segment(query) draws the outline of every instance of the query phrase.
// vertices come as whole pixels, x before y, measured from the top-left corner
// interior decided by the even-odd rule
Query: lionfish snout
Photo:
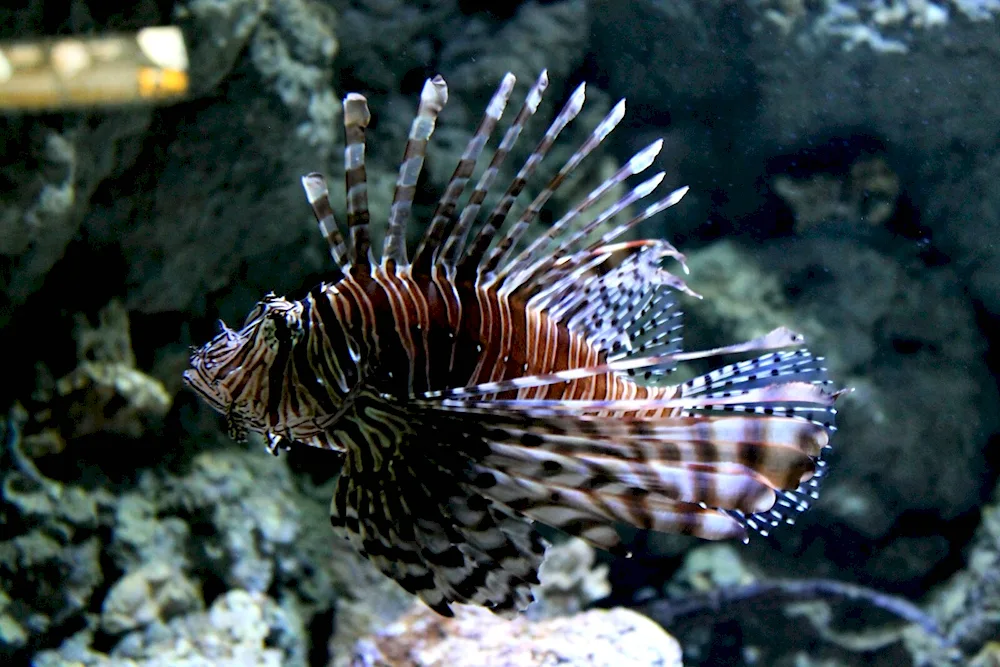
[[[233,401],[227,380],[242,369],[240,359],[247,341],[245,336],[220,322],[221,330],[210,342],[192,352],[189,362],[190,368],[182,374],[185,383],[206,400],[218,411],[225,413]]]
[[[191,368],[183,372],[182,376],[185,384],[205,400],[217,411],[222,413],[226,412],[229,403],[221,390],[217,377],[209,369],[203,361],[204,354],[200,351],[192,355],[190,362]]]

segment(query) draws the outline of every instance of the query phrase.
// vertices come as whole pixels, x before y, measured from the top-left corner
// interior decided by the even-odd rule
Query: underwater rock
[[[314,486],[290,473],[286,456],[276,459],[265,452],[261,441],[250,451],[231,449],[205,451],[194,458],[187,475],[166,479],[165,488],[152,493],[159,527],[151,535],[142,529],[142,516],[152,509],[139,499],[130,500],[129,523],[139,532],[131,532],[128,539],[115,539],[121,551],[151,558],[170,549],[177,539],[183,539],[182,561],[186,563],[194,581],[224,582],[227,587],[276,595],[290,616],[312,624],[311,638],[298,644],[295,653],[329,642],[331,652],[336,655],[357,638],[389,623],[412,604],[412,597],[358,554],[346,541],[339,540],[328,527],[331,483]],[[184,531],[181,535],[170,525],[171,520],[183,521]],[[335,616],[335,622],[322,620],[325,615]],[[331,474],[337,463],[331,456]]]
[[[142,567],[146,563],[160,562],[173,564],[178,567],[190,566],[187,550],[191,537],[189,524],[179,516],[161,515],[157,497],[162,493],[159,483],[148,475],[142,475],[136,489],[119,496],[114,512],[114,525],[111,538],[107,547],[115,562],[123,571],[130,572]]]
[[[861,157],[854,162],[846,174],[838,175],[818,173],[802,178],[794,178],[786,174],[779,174],[772,181],[772,188],[792,210],[795,220],[795,231],[800,234],[809,232],[812,226],[834,223],[847,223],[855,236],[866,225],[874,228],[885,224],[895,214],[901,186],[899,177],[880,155]]]
[[[293,115],[297,123],[294,128],[295,135],[316,151],[317,159],[324,160],[332,154],[339,139],[337,128],[341,113],[339,98],[329,82],[334,78],[333,61],[339,50],[339,44],[336,36],[337,14],[329,4],[312,0],[286,0],[276,3],[265,3],[263,16],[249,42],[249,60]]]
[[[679,147],[705,146],[703,151],[690,153],[683,166],[694,195],[714,188],[719,191],[708,215],[727,222],[758,221],[766,190],[758,186],[763,164],[769,157],[814,150],[827,140],[846,146],[860,136],[882,145],[897,174],[901,193],[918,212],[926,243],[948,255],[990,314],[1000,314],[1000,244],[982,242],[994,237],[999,224],[1000,192],[993,186],[999,175],[995,128],[1000,124],[1000,88],[987,83],[1000,64],[1000,2],[994,0],[853,1],[758,0],[751,2],[637,0],[623,9],[614,0],[591,0],[594,19],[593,61],[607,78],[609,90],[628,91],[630,104],[649,106],[644,113],[671,125],[671,134],[683,134]],[[672,223],[671,231],[703,222],[700,214],[696,221]]]
[[[629,101],[636,105],[663,108],[668,115],[676,106],[711,99],[739,99],[746,91],[747,81],[740,72],[747,66],[745,53],[739,47],[742,29],[738,7],[724,0],[675,0],[671,2],[644,0],[622,3],[615,0],[591,0],[591,13],[594,18],[594,50],[607,56],[592,58],[595,64],[607,78],[609,89],[628,91]]]
[[[332,657],[331,667],[350,667],[353,648],[358,640],[377,632],[388,626],[414,607],[414,597],[402,589],[396,582],[385,576],[369,561],[363,558],[345,541],[337,540],[331,559],[336,575],[336,580],[342,583],[337,600],[333,634],[328,645],[329,653]]]
[[[132,346],[128,313],[119,300],[112,300],[99,313],[99,325],[91,326],[82,315],[77,315],[76,335],[78,367],[54,382],[42,366],[31,401],[33,422],[24,438],[25,451],[32,457],[62,452],[70,440],[100,433],[113,433],[136,439],[158,427],[172,406],[173,399],[160,381],[137,368]]]
[[[3,530],[0,536],[0,577],[4,582],[4,591],[0,599],[0,657],[10,656],[76,619],[88,610],[92,597],[105,578],[101,558],[101,530],[107,528],[113,501],[111,494],[102,489],[90,490],[45,479],[21,452],[20,417],[0,419],[0,440],[6,441],[0,451],[0,487],[2,491],[0,514],[3,518]]]
[[[261,446],[260,451],[248,452],[236,450],[206,451],[196,456],[187,475],[169,480],[159,499],[158,514],[177,514],[187,522],[192,532],[201,537],[189,544],[198,567],[207,568],[230,588],[239,588],[254,592],[265,592],[277,585],[298,588],[303,596],[325,607],[334,599],[329,568],[319,566],[327,557],[334,537],[304,523],[302,512],[308,511],[313,501],[299,493],[287,466],[267,455]]]
[[[437,47],[435,40],[441,38],[439,31],[459,16],[459,0],[440,0],[429,3],[415,3],[408,0],[365,0],[346,2],[338,0],[341,11],[338,29],[341,36],[342,47],[337,66],[352,73],[353,78],[366,83],[372,91],[397,91],[402,88],[406,74],[423,67],[434,59]]]
[[[163,624],[152,624],[144,630],[127,635],[107,654],[89,648],[93,631],[83,631],[66,641],[58,649],[40,652],[33,661],[34,667],[53,667],[71,664],[87,667],[280,667],[286,665],[304,667],[305,663],[301,654],[290,654],[282,647],[290,644],[288,635],[294,636],[294,644],[301,646],[303,630],[300,620],[292,617],[279,605],[266,595],[233,589],[216,599],[207,612],[190,613]]]
[[[705,592],[719,589],[734,588],[747,585],[758,580],[759,575],[745,559],[745,552],[734,545],[726,544],[707,544],[693,548],[685,554],[682,565],[674,574],[667,588],[667,593],[673,597],[678,598],[693,592]]]
[[[90,620],[90,628],[67,639],[57,653],[41,654],[37,664],[132,665],[154,665],[263,664],[304,665],[310,643],[325,644],[322,621],[313,628],[319,632],[307,639],[302,627],[336,608],[337,631],[349,641],[384,625],[408,607],[413,599],[345,544],[336,540],[327,526],[329,487],[305,494],[283,462],[264,453],[262,444],[259,450],[209,450],[198,456],[184,476],[142,472],[133,490],[116,499],[104,489],[91,493],[49,480],[34,482],[15,470],[5,475],[5,502],[38,528],[0,540],[0,571],[9,585],[0,603],[0,655],[11,654],[44,634],[57,639],[62,625],[86,617],[105,575],[101,559],[108,557],[124,573],[103,596],[101,617]],[[266,649],[243,642],[220,653],[205,653],[212,646],[227,646],[233,642],[206,626],[200,589],[221,584],[240,594],[233,600],[212,603],[216,617],[232,606],[251,606],[272,620]],[[93,647],[97,627],[106,635],[123,635],[109,655]],[[99,529],[107,533],[106,545],[93,534]],[[277,599],[262,597],[267,590]]]
[[[66,639],[58,652],[41,655],[37,664],[129,665],[124,655],[142,665],[186,664],[155,657],[166,641],[173,657],[204,622],[200,589],[217,590],[220,585],[252,597],[287,629],[268,633],[268,648],[280,647],[278,662],[261,664],[304,665],[310,644],[322,646],[333,633],[332,612],[335,605],[338,636],[349,642],[396,617],[412,603],[412,598],[327,529],[330,485],[315,488],[292,475],[285,458],[277,460],[265,453],[261,442],[251,451],[233,448],[204,450],[180,473],[157,470],[139,470],[133,485],[119,497],[102,487],[89,490],[45,478],[20,451],[19,434],[24,415],[19,413],[7,434],[2,479],[5,531],[0,544],[0,569],[6,588],[0,599],[0,656],[24,655],[34,641],[57,641],[84,620],[89,627]],[[259,664],[243,660],[271,660],[268,653],[244,646],[228,665]],[[124,634],[109,655],[92,645],[100,627],[104,646],[110,636]],[[218,664],[198,654],[176,657],[199,665]],[[307,639],[301,626],[312,623],[313,634]],[[214,634],[196,641],[219,644]],[[100,584],[118,577],[105,593]],[[266,590],[276,600],[259,602]],[[101,617],[88,612],[101,605]]]
[[[591,12],[587,0],[560,0],[555,2],[524,2],[511,6],[509,20],[499,20],[493,15],[504,11],[476,12],[470,16],[445,22],[440,28],[442,45],[438,70],[446,74],[451,94],[448,105],[442,113],[429,150],[431,156],[424,166],[431,186],[440,192],[447,182],[497,81],[509,71],[518,77],[513,98],[525,93],[540,71],[546,69],[552,87],[565,86],[567,95],[572,74],[584,65],[590,37],[588,30]],[[545,160],[538,165],[537,176],[528,182],[525,200],[537,194],[537,187],[551,178],[597,123],[606,115],[617,99],[597,85],[590,83],[586,89],[587,100],[579,116],[562,133]],[[581,163],[575,170],[575,176],[556,192],[550,205],[553,210],[563,210],[583,199],[592,189],[620,166],[608,150]],[[509,182],[534,146],[522,140],[516,144],[497,178],[498,182]],[[399,110],[393,117],[392,142],[401,146],[408,132],[413,104],[401,102],[390,107]],[[559,105],[549,101],[539,106],[538,121],[553,119]],[[526,235],[530,239],[547,225],[536,219]],[[390,152],[384,169],[392,174],[395,154]],[[418,239],[422,229],[414,224],[409,230],[414,239]],[[622,185],[610,193],[608,198],[625,193]],[[585,224],[592,212],[602,210],[597,206],[580,219]]]
[[[550,68],[552,80],[584,65],[587,4],[579,0],[521,4],[507,28],[483,14],[464,15],[457,2],[417,3],[398,2],[322,3],[299,0],[272,4],[261,16],[256,3],[230,3],[196,2],[188,10],[188,17],[203,35],[191,47],[200,54],[217,28],[221,51],[226,51],[241,20],[256,25],[247,42],[246,59],[232,64],[238,75],[227,79],[226,96],[178,118],[155,180],[141,198],[123,199],[90,214],[84,224],[93,242],[120,246],[128,269],[128,308],[151,315],[184,310],[193,316],[207,312],[206,295],[211,295],[212,309],[228,323],[242,317],[246,305],[271,290],[284,294],[300,286],[304,276],[323,273],[330,258],[313,242],[314,227],[295,213],[304,210],[299,178],[312,170],[338,175],[343,168],[339,153],[343,140],[339,95],[330,85],[340,71],[379,111],[366,164],[371,209],[389,210],[400,159],[415,105],[407,75],[431,64],[470,85],[456,84],[427,154],[427,189],[442,190],[491,93],[498,67],[521,73],[520,86],[528,86],[541,62]],[[588,128],[614,104],[597,86],[589,86],[587,107],[539,169],[538,183],[543,183],[589,132]],[[554,207],[596,184],[606,165],[594,159],[557,196]],[[532,146],[521,140],[498,179],[510,178]],[[486,39],[495,40],[503,58],[481,57]],[[559,104],[545,103],[538,116],[554,117]],[[295,30],[304,12],[312,17],[306,32]],[[432,212],[419,194],[417,216]],[[263,87],[274,92],[273,97],[260,94]],[[333,204],[342,216],[339,196]]]
[[[596,563],[597,551],[580,538],[573,537],[562,542],[551,544],[548,548],[539,570],[540,584],[531,590],[536,600],[524,611],[532,620],[577,614],[595,601],[611,594],[611,586],[608,580],[608,565]]]
[[[553,2],[524,2],[519,4],[510,19],[501,23],[491,19],[484,13],[473,15],[468,21],[450,26],[441,53],[441,70],[446,73],[449,86],[467,98],[474,96],[486,98],[492,93],[495,84],[509,71],[515,74],[525,89],[541,70],[546,69],[552,82],[566,81],[583,62],[590,38],[589,29],[591,9],[586,0],[560,0]],[[592,123],[582,122],[583,127],[590,127]]]
[[[985,645],[981,651],[974,657],[970,663],[970,667],[1000,667],[1000,642],[994,641]]]
[[[372,636],[356,643],[350,667],[470,667],[484,665],[495,667],[545,667],[565,664],[583,667],[680,667],[682,663],[680,645],[649,618],[628,609],[592,610],[581,614],[532,623],[523,616],[507,621],[482,608],[458,605],[453,619],[441,617],[420,604],[400,620]]]
[[[50,535],[44,530],[36,530],[0,542],[0,568],[5,584],[4,598],[0,600],[0,638],[4,643],[0,645],[0,656],[11,653],[26,646],[33,639],[55,630],[86,610],[93,594],[104,578],[100,562],[101,543],[96,536],[77,542],[68,542]]]
[[[136,138],[148,129],[152,113],[144,109],[134,109],[96,119],[67,117],[63,122],[55,122],[49,115],[17,119],[0,116],[0,132],[4,154],[11,158],[4,168],[5,190],[14,194],[0,210],[0,257],[7,268],[0,284],[0,328],[9,325],[12,315],[43,283],[49,271],[63,257],[67,247],[79,230],[82,217],[95,190],[116,168],[126,168],[135,158]],[[0,23],[6,22],[0,13]]]
[[[7,435],[2,478],[5,529],[0,545],[0,570],[6,586],[0,601],[0,656],[12,656],[43,640],[52,642],[90,616],[98,603],[103,607],[101,630],[112,635],[133,630],[119,644],[134,642],[135,633],[152,636],[167,623],[202,608],[200,588],[243,588],[252,592],[272,591],[286,615],[298,625],[330,611],[339,598],[366,601],[366,610],[400,592],[372,595],[363,586],[386,578],[374,571],[367,577],[359,575],[361,558],[322,527],[328,523],[329,488],[317,493],[315,498],[300,491],[285,462],[275,460],[260,449],[252,453],[240,450],[207,450],[181,475],[142,470],[130,490],[117,497],[101,486],[91,490],[47,479],[25,458],[19,458],[19,420]],[[76,651],[89,651],[99,621],[94,618],[90,630],[71,639]],[[306,654],[308,644],[299,631],[282,650],[288,655]],[[116,569],[123,573],[105,594],[100,586],[108,578],[117,578]],[[372,623],[384,623],[388,615],[372,613]],[[327,637],[321,633],[313,639],[322,646]],[[351,618],[345,606],[343,619]]]
[[[174,18],[196,27],[185,35],[189,52],[191,89],[194,96],[210,92],[217,85],[231,72],[238,58],[244,54],[248,42],[258,26],[262,16],[270,3],[265,0],[190,0],[175,7]]]
[[[118,634],[158,622],[163,623],[175,616],[200,609],[203,605],[200,594],[195,585],[180,571],[164,562],[151,562],[125,576],[113,585],[103,602],[101,616],[101,629],[111,634]]]
[[[947,637],[975,667],[990,667],[998,663],[1000,645],[995,641],[1000,635],[1000,484],[995,489],[992,502],[983,509],[981,523],[965,556],[966,565],[946,582],[932,591],[925,606],[945,630]],[[931,642],[919,632],[906,632],[906,645],[914,659],[914,663],[928,667],[943,667],[954,664],[954,655]]]
[[[748,133],[738,141],[737,152],[778,156],[839,132],[859,132],[888,146],[902,183],[934,248],[948,255],[972,292],[991,314],[1000,314],[997,243],[982,243],[996,234],[1000,195],[992,185],[998,176],[994,129],[1000,122],[1000,88],[983,84],[1000,65],[1000,3],[994,1],[937,0],[933,2],[838,2],[804,3],[801,15],[785,30],[768,20],[767,15],[746,22],[747,54],[752,65],[757,114],[742,121]],[[731,219],[743,215],[731,206]]]
[[[0,151],[4,156],[3,204],[0,208],[0,296],[0,328],[8,326],[21,306],[43,285],[51,269],[60,261],[81,227],[82,219],[102,182],[128,170],[137,157],[154,116],[150,108],[136,107],[105,113],[80,113],[0,114]],[[25,39],[45,35],[96,32],[104,27],[93,16],[105,17],[115,31],[127,31],[160,24],[165,20],[155,2],[146,0],[128,4],[126,11],[103,5],[92,14],[86,0],[77,0],[53,12],[45,7],[4,4],[0,9],[0,39]]]
[[[20,201],[5,203],[0,223],[0,255],[20,258],[3,292],[4,308],[0,309],[4,315],[0,325],[5,325],[11,308],[21,304],[33,290],[40,286],[46,273],[62,255],[79,224],[79,219],[75,214],[77,190],[75,175],[77,156],[76,146],[61,133],[51,129],[43,142],[35,140],[35,145],[22,151],[26,158],[23,165],[14,164],[5,169],[8,178],[19,184]],[[27,187],[31,181],[43,181],[33,187]]]
[[[949,163],[935,179],[926,179],[927,202],[924,208],[925,219],[933,223],[936,241],[953,259],[967,282],[970,293],[993,316],[1000,314],[1000,245],[994,241],[1000,225],[1000,196],[995,185],[1000,179],[1000,154],[992,147],[982,151],[970,149],[968,159]]]
[[[246,286],[237,299],[259,297],[279,264],[293,277],[325,267],[323,254],[302,255],[311,226],[303,223],[300,235],[290,231],[289,221],[276,212],[292,210],[302,205],[298,176],[325,165],[340,140],[339,95],[332,87],[334,58],[339,50],[336,12],[326,3],[298,0],[274,3],[236,0],[234,2],[187,2],[177,11],[190,33],[195,95],[218,96],[218,83],[236,71],[222,98],[180,112],[164,111],[170,136],[150,137],[150,143],[162,142],[162,162],[156,166],[155,180],[131,196],[118,197],[94,207],[83,223],[91,243],[120,247],[127,266],[128,308],[145,313],[205,309],[201,295],[219,290],[237,275]],[[247,224],[254,227],[255,243],[245,244]]]
[[[970,146],[986,146],[992,137],[982,113],[997,113],[982,96],[997,94],[982,88],[983,76],[995,62],[1000,8],[971,21],[962,11],[936,13],[929,7],[946,8],[951,2],[862,3],[841,0],[819,3],[806,3],[787,31],[770,19],[774,14],[748,8],[744,28],[748,55],[755,69],[754,87],[761,96],[759,125],[751,126],[755,135],[775,143],[797,143],[802,137],[814,136],[831,127],[864,127],[896,146],[906,146],[910,154],[946,157],[948,145],[958,140]],[[884,11],[890,4],[904,10],[895,16]],[[864,67],[864,78],[858,77],[858,67]]]

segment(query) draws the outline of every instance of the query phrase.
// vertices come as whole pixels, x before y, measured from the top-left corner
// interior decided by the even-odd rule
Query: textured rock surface
[[[174,616],[200,609],[203,605],[200,593],[184,573],[167,563],[159,562],[150,562],[124,576],[111,587],[103,603],[101,617],[101,629],[111,634],[117,634],[167,620]]]
[[[0,151],[4,177],[0,192],[0,326],[6,326],[14,311],[41,287],[49,271],[63,256],[68,245],[78,232],[92,196],[103,180],[119,175],[133,164],[152,119],[152,111],[140,108],[90,116],[83,114],[0,115]],[[100,26],[85,1],[75,0],[57,11],[44,11],[42,6],[0,8],[0,39],[10,39],[52,33],[61,25],[63,30],[89,31]],[[121,9],[109,8],[102,17],[119,30],[135,29],[163,21],[156,2],[145,0]]]
[[[609,90],[629,90],[629,100],[637,106],[669,110],[676,105],[709,99],[737,99],[746,92],[748,83],[741,72],[747,66],[746,55],[741,49],[743,38],[740,9],[723,0],[682,0],[668,3],[646,0],[624,4],[611,0],[593,0],[591,4],[595,30],[594,49],[609,56],[594,62],[608,78]]]
[[[967,279],[971,295],[995,314],[1000,312],[997,244],[981,242],[998,228],[998,194],[985,184],[996,181],[996,148],[1000,142],[1000,89],[984,84],[984,76],[1000,67],[999,7],[995,2],[849,1],[754,0],[742,3],[691,1],[662,3],[651,0],[629,3],[623,21],[617,2],[594,0],[596,62],[613,90],[628,90],[630,99],[652,123],[670,127],[678,155],[661,158],[674,161],[699,145],[732,157],[728,162],[711,155],[709,164],[693,155],[682,158],[696,198],[707,197],[710,190],[725,187],[714,203],[697,200],[712,215],[731,223],[745,219],[763,204],[757,184],[763,160],[820,144],[831,137],[847,144],[857,134],[885,143],[918,209],[927,213],[920,218]],[[670,229],[685,229],[684,221],[677,221]]]
[[[995,87],[981,85],[982,72],[994,71],[1000,62],[1000,35],[995,20],[971,21],[955,11],[951,22],[934,28],[905,30],[910,36],[906,54],[880,53],[862,47],[830,57],[831,46],[818,39],[781,38],[765,25],[752,47],[762,112],[746,138],[760,150],[780,151],[782,145],[798,145],[806,138],[850,128],[880,138],[894,149],[906,183],[937,185],[916,187],[917,206],[928,213],[922,219],[968,280],[971,295],[994,313],[1000,313],[996,275],[1000,260],[992,244],[981,243],[986,232],[997,228],[998,201],[993,191],[979,187],[997,173],[991,168],[1000,136],[1000,94]]]
[[[994,664],[999,654],[996,639],[1000,634],[1000,486],[998,486],[991,503],[984,508],[981,523],[967,555],[965,567],[932,593],[927,604],[928,610],[936,617],[948,636],[966,656],[978,655],[971,664],[982,667]],[[916,663],[936,667],[950,664],[950,653],[931,643],[920,632],[907,633],[907,643]]]
[[[439,70],[449,78],[452,95],[432,143],[426,167],[428,189],[441,191],[479,118],[484,104],[507,69],[521,77],[512,108],[542,67],[549,67],[552,87],[535,126],[554,116],[569,75],[584,62],[587,8],[583,0],[524,5],[497,34],[498,22],[484,17],[460,18],[451,2],[420,7],[395,2],[343,6],[298,0],[271,4],[192,2],[181,13],[192,26],[194,59],[199,60],[196,81],[226,80],[225,95],[212,104],[165,113],[162,130],[170,134],[169,145],[155,156],[156,181],[93,208],[83,225],[92,242],[120,244],[128,269],[128,308],[144,313],[215,311],[228,321],[240,318],[248,306],[267,291],[286,293],[327,268],[327,252],[319,240],[299,183],[300,175],[318,170],[330,175],[334,206],[342,210],[340,92],[334,90],[333,60],[367,96],[378,121],[369,133],[368,176],[371,209],[376,218],[389,210],[400,156],[414,111],[412,81]],[[595,88],[580,120],[572,125],[540,170],[538,183],[550,177],[612,104]],[[559,197],[579,196],[603,167],[599,160],[585,162],[583,186],[563,189]],[[533,146],[521,141],[504,169],[509,180]],[[484,50],[487,35],[502,57],[469,58]],[[234,48],[246,46],[247,59],[233,61]],[[435,41],[446,46],[438,56],[429,50]]]
[[[622,609],[589,611],[580,615],[531,623],[522,617],[509,622],[481,608],[457,606],[455,619],[443,619],[421,605],[375,636],[360,640],[355,648],[351,664],[360,667],[468,667],[483,665],[494,667],[544,667],[567,664],[594,667],[678,667],[682,664],[680,648],[676,641],[649,619],[633,611]]]
[[[5,271],[0,272],[0,327],[7,325],[13,312],[41,287],[49,271],[63,256],[68,245],[77,233],[90,203],[90,198],[101,182],[135,159],[135,147],[151,121],[151,112],[139,110],[117,114],[92,123],[83,122],[49,125],[44,120],[0,118],[0,147],[5,155],[4,178],[12,187],[3,193],[0,209],[0,258],[4,261]]]
[[[299,176],[315,169],[325,169],[335,146],[334,137],[339,119],[339,94],[332,89],[332,63],[338,49],[335,13],[324,4],[304,1],[269,3],[246,2],[226,3],[195,2],[183,7],[182,15],[191,28],[193,52],[200,57],[196,80],[207,83],[233,77],[216,103],[165,112],[160,130],[169,149],[146,156],[157,175],[150,187],[128,187],[121,195],[93,208],[84,225],[95,242],[120,243],[128,266],[128,307],[143,313],[205,309],[205,295],[227,291],[235,278],[246,285],[247,291],[237,290],[241,305],[267,291],[262,284],[273,280],[273,262],[287,266],[290,278],[321,270],[325,262],[321,248],[301,254],[315,234],[307,210],[303,212]],[[235,62],[233,56],[245,47],[247,58]],[[285,214],[301,210],[302,216]]]
[[[287,643],[292,640],[291,646],[301,645],[299,637],[303,629],[273,600],[263,594],[234,590],[218,598],[207,612],[197,612],[178,617],[167,623],[147,626],[146,630],[127,635],[108,656],[88,648],[89,632],[82,632],[66,642],[57,650],[40,652],[33,662],[38,667],[55,667],[69,664],[91,667],[277,667],[284,665],[305,665],[304,656],[289,652]]]
[[[315,626],[316,636],[306,637],[303,626],[337,608],[337,633],[344,644],[383,625],[408,606],[411,598],[327,530],[330,486],[300,490],[284,461],[268,456],[261,445],[255,454],[239,450],[207,450],[194,459],[185,475],[142,473],[134,488],[117,497],[103,489],[92,491],[10,469],[2,477],[6,529],[0,545],[0,571],[10,584],[0,601],[0,651],[8,655],[84,621],[88,628],[72,635],[40,665],[79,660],[87,665],[134,664],[114,661],[129,659],[140,665],[195,664],[267,664],[304,665],[310,644],[334,633],[332,624]],[[109,653],[90,648],[97,629],[117,640]],[[203,611],[203,587],[230,591],[211,601],[208,617]],[[245,632],[226,624],[247,612]],[[100,617],[88,613],[94,603],[100,604]],[[4,464],[17,469],[16,460]]]
[[[5,582],[4,592],[0,599],[0,655],[10,655],[28,646],[39,637],[55,632],[84,613],[105,576],[101,561],[102,542],[101,529],[106,528],[114,503],[114,495],[103,489],[92,491],[77,485],[64,484],[42,477],[34,466],[21,454],[20,419],[0,419],[0,433],[3,437],[2,462],[0,480],[3,502],[3,530],[0,539],[0,575]]]
[[[539,572],[540,584],[532,590],[535,600],[525,611],[529,618],[535,619],[576,614],[585,609],[592,603],[610,594],[611,586],[607,579],[608,569],[607,564],[596,564],[596,550],[581,539],[573,537],[549,546]]]

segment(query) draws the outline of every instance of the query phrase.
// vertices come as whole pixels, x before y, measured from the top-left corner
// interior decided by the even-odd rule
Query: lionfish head
[[[282,391],[281,387],[270,387],[271,368],[294,343],[300,329],[299,304],[269,295],[247,316],[242,328],[235,330],[220,321],[220,332],[208,343],[193,351],[190,360],[190,367],[183,375],[184,381],[217,411],[228,417],[231,429],[239,435],[246,430],[263,431],[267,422],[265,411],[267,404],[274,402],[260,398],[271,397],[272,391]]]

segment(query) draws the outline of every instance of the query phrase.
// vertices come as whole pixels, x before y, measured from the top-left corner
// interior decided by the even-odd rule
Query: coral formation
[[[982,519],[971,547],[965,557],[966,567],[929,595],[927,607],[945,629],[948,639],[967,657],[975,656],[969,664],[978,667],[990,667],[1000,656],[996,640],[1000,633],[1000,485],[993,495],[993,502],[983,509]],[[908,648],[913,656],[914,664],[919,667],[942,667],[953,664],[953,656],[917,632],[909,632],[906,637]]]
[[[34,660],[35,667],[55,667],[70,664],[88,667],[275,667],[306,664],[304,656],[294,652],[301,643],[302,628],[279,604],[264,594],[233,590],[217,598],[208,610],[178,615],[167,622],[153,624],[125,636],[108,656],[88,648],[94,633],[92,628],[82,631],[62,644],[57,650],[43,651]]]
[[[801,40],[836,40],[846,52],[865,46],[878,53],[891,54],[907,54],[910,49],[910,30],[943,28],[957,15],[971,21],[988,21],[1000,13],[1000,3],[995,0],[876,0],[861,2],[845,0],[828,0],[810,5],[802,0],[755,0],[750,4],[755,5],[765,19],[778,27],[786,35],[794,34]]]
[[[32,432],[24,437],[25,450],[34,456],[63,451],[68,440],[98,433],[111,433],[137,438],[145,434],[165,417],[172,405],[172,398],[161,382],[137,368],[130,338],[128,313],[119,301],[113,301],[100,311],[98,327],[91,327],[82,316],[77,316],[77,368],[53,382],[44,367],[40,367],[39,380],[32,397]]]
[[[880,156],[863,157],[852,164],[848,173],[842,176],[820,173],[801,179],[782,174],[773,179],[772,186],[777,194],[782,197],[792,210],[796,220],[796,231],[801,234],[808,231],[810,227],[821,223],[835,221],[876,226],[886,223],[894,214],[901,187],[899,177]]]
[[[594,602],[607,596],[612,590],[607,578],[608,570],[607,564],[596,564],[596,551],[584,541],[575,537],[550,546],[539,571],[540,585],[533,590],[536,599],[526,612],[532,619],[573,615],[585,609]]]
[[[1,473],[3,533],[0,543],[0,575],[6,583],[0,603],[0,655],[10,655],[51,632],[56,632],[88,609],[91,597],[105,579],[101,559],[102,547],[101,528],[106,527],[114,505],[114,495],[104,490],[91,491],[76,485],[67,485],[43,478],[21,451],[21,430],[26,416],[15,410],[1,421],[3,440]]]

